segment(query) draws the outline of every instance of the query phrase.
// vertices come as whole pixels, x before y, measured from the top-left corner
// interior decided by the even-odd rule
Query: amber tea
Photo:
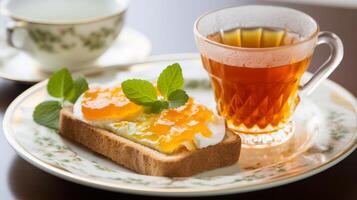
[[[212,34],[207,37],[213,41],[232,46],[251,48],[258,48],[275,47],[293,44],[302,39],[299,34],[282,29],[277,28],[259,27],[253,27],[251,28],[237,28]]]
[[[234,130],[245,131],[249,133],[265,133],[278,130],[291,119],[290,117],[299,101],[297,94],[300,79],[310,61],[310,56],[298,61],[291,60],[289,64],[278,66],[251,66],[247,65],[241,66],[234,66],[225,64],[202,55],[203,64],[210,75],[215,94],[218,110],[221,115],[225,117],[228,127]],[[218,32],[207,36],[210,40],[227,45],[248,48],[265,48],[289,45],[293,44],[301,40],[300,35],[281,29],[257,27],[253,28],[238,28],[226,31]]]

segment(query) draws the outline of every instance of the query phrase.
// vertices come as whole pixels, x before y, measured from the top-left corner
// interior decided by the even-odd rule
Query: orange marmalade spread
[[[135,117],[143,112],[142,106],[137,105],[129,101],[125,96],[121,88],[122,87],[114,87],[112,88],[96,88],[87,90],[83,95],[82,100],[82,111],[83,115],[86,120],[94,121],[101,120],[129,120]]]
[[[131,134],[128,128],[125,134],[120,130],[120,135],[137,142],[151,147],[165,153],[171,153],[183,147],[189,148],[194,146],[194,136],[199,133],[205,137],[210,137],[212,134],[207,125],[210,122],[214,121],[214,115],[209,109],[190,98],[186,104],[177,108],[164,110],[160,113],[156,114],[146,114],[143,107],[129,101],[125,96],[120,87],[114,87],[112,88],[99,88],[91,89],[85,92],[82,98],[81,107],[84,119],[90,121],[111,121],[112,128],[110,130],[118,134],[116,130],[124,127],[126,123],[122,122],[128,122],[135,125],[135,131]]]

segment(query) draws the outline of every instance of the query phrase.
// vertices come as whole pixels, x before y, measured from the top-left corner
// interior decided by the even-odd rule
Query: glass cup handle
[[[336,34],[329,32],[320,32],[318,36],[317,46],[318,45],[323,44],[327,44],[330,48],[330,55],[328,59],[324,62],[307,82],[301,85],[299,89],[303,95],[310,95],[323,80],[325,79],[337,68],[341,61],[344,53],[342,41],[340,39]]]

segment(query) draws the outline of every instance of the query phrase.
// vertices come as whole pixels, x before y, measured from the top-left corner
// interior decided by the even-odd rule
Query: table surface
[[[357,9],[324,7],[325,6],[299,5],[267,2],[223,0],[198,0],[194,1],[186,0],[153,0],[149,1],[143,0],[132,0],[127,16],[126,25],[141,31],[151,39],[153,46],[153,54],[159,54],[193,52],[197,51],[194,44],[192,29],[194,20],[201,14],[206,11],[232,5],[238,5],[250,3],[275,4],[296,8],[309,14],[318,21],[322,30],[328,30],[334,32],[340,36],[344,43],[345,55],[342,63],[330,78],[348,89],[356,96],[357,92],[357,35]],[[119,199],[123,198],[142,199],[151,199],[149,197],[107,192],[83,186],[60,179],[44,172],[36,168],[19,157],[5,140],[4,135],[0,133],[0,199],[64,199],[69,197],[75,199],[87,197],[95,197],[105,199]],[[350,156],[334,167],[312,177],[287,185],[261,191],[218,197],[203,197],[207,199],[290,199],[324,199],[357,200],[357,152],[353,152]],[[29,87],[5,80],[0,80],[0,120],[2,121],[3,115],[10,102],[22,92]],[[318,47],[309,70],[314,71],[328,55],[328,49],[324,47]]]

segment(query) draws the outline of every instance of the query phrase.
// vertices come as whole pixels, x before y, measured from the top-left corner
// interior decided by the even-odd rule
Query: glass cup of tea
[[[197,47],[201,55],[203,65],[210,77],[215,96],[218,111],[226,120],[227,127],[241,136],[242,144],[246,146],[259,148],[272,146],[284,143],[294,134],[294,123],[292,119],[292,115],[300,100],[299,96],[307,95],[311,93],[321,81],[327,78],[341,62],[343,55],[343,46],[341,40],[334,34],[330,32],[320,32],[319,27],[315,20],[305,13],[289,8],[272,6],[251,5],[226,8],[207,13],[198,18],[194,25],[194,32]],[[321,44],[327,44],[330,48],[331,55],[307,82],[302,84],[300,82],[302,76],[307,69],[312,57],[315,47]]]

